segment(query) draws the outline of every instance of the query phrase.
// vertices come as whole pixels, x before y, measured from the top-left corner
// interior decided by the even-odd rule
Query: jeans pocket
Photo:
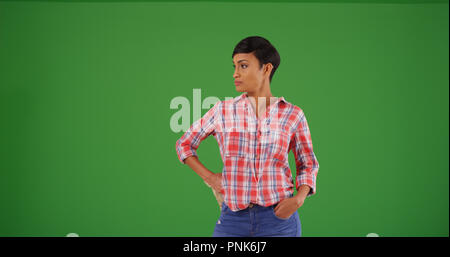
[[[222,201],[221,210],[222,213],[225,212],[225,211],[227,207],[224,201],[223,203]]]

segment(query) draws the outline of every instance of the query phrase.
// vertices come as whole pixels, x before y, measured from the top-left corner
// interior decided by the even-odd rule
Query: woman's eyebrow
[[[242,59],[237,62],[238,63],[239,63],[243,61],[249,61],[245,59]],[[234,65],[234,60],[233,63]]]

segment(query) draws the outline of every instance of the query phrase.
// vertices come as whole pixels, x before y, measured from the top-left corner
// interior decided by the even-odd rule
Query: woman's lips
[[[238,86],[243,82],[241,82],[235,81],[235,85]]]

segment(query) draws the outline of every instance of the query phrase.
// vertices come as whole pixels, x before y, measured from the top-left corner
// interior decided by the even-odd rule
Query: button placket
[[[256,149],[252,146],[254,145],[255,135],[257,138],[257,133],[254,132],[257,131],[257,127],[255,130],[255,121],[252,115],[248,105],[245,102],[246,112],[246,120],[248,124],[247,127],[248,130],[247,131],[249,135],[249,147],[248,147],[251,159],[252,158],[254,158],[256,154]],[[251,153],[250,151],[251,148]]]
[[[259,201],[259,194],[260,194],[258,186],[259,181],[257,171],[257,160],[259,157],[258,151],[260,150],[258,145],[260,140],[260,135],[261,135],[257,120],[253,111],[249,109],[252,107],[245,103],[247,114],[249,124],[248,129],[249,127],[249,133],[251,136],[249,139],[249,151],[251,148],[251,158],[249,158],[250,165],[248,166],[252,168],[251,191],[256,190],[256,197],[255,201]]]

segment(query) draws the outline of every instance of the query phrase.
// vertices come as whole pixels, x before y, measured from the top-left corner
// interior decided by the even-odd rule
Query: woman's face
[[[240,53],[234,55],[233,60],[234,73],[233,75],[235,83],[236,90],[239,92],[256,92],[260,90],[264,83],[265,79],[269,80],[269,77],[271,69],[267,69],[266,65],[271,65],[270,63],[266,64],[260,69],[258,60],[253,53]]]

